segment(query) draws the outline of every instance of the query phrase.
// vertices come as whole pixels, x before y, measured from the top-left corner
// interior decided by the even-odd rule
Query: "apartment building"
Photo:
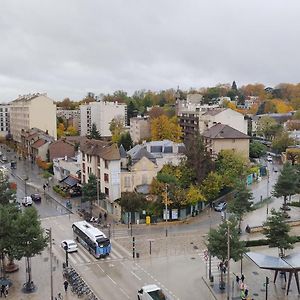
[[[21,142],[21,134],[22,130],[28,131],[32,128],[37,128],[45,132],[56,139],[57,138],[56,123],[56,105],[52,99],[48,97],[46,93],[44,94],[37,93],[35,94],[31,94],[20,96],[15,100],[10,103],[10,130],[14,140],[19,143]]]
[[[81,168],[81,183],[87,183],[89,178],[89,174],[93,174],[97,177],[100,187],[100,191],[105,194],[109,202],[107,202],[108,207],[106,208],[110,211],[114,211],[113,210],[112,202],[121,197],[120,185],[121,179],[120,181],[121,165],[120,154],[117,145],[102,141],[98,140],[86,140],[80,144],[80,150],[82,159]]]
[[[111,121],[115,118],[121,118],[124,123],[124,127],[127,122],[127,104],[120,104],[117,102],[112,102],[100,101],[98,102],[91,102],[88,104],[80,105],[80,135],[85,136],[90,134],[92,128],[92,124],[95,123],[98,131],[102,137],[110,137],[111,133],[109,129]]]
[[[138,143],[143,140],[145,140],[151,137],[150,122],[149,118],[147,117],[133,117],[135,118],[130,118],[130,133],[133,143]]]
[[[10,105],[6,104],[0,104],[0,135],[1,137],[5,137],[10,131]]]

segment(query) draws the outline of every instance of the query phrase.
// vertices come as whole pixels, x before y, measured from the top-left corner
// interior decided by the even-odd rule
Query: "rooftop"
[[[229,126],[224,124],[219,123],[215,125],[203,132],[203,136],[207,138],[216,139],[247,139],[251,138],[247,135]]]

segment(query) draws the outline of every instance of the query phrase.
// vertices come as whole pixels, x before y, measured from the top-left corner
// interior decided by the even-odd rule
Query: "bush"
[[[267,239],[260,239],[256,240],[252,240],[246,241],[246,247],[262,246],[268,245],[268,243]]]
[[[300,202],[299,202],[294,201],[287,204],[290,206],[300,207]]]

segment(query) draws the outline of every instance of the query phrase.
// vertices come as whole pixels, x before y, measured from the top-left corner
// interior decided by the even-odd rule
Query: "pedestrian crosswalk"
[[[220,273],[219,267],[220,261],[217,257],[211,256],[211,274],[214,275],[219,275]],[[198,251],[198,255],[199,255],[202,261],[206,266],[207,270],[207,274],[209,271],[209,257],[208,253],[206,249],[203,249]]]
[[[80,245],[78,245],[78,250],[77,252],[69,253],[68,255],[68,259],[71,265],[84,265],[96,263],[100,261],[112,261],[121,260],[127,257],[123,254],[112,246],[112,252],[107,257],[103,258],[97,259],[92,255],[83,247]],[[65,251],[57,245],[56,246],[52,248],[54,258],[59,261],[64,262],[66,258]]]

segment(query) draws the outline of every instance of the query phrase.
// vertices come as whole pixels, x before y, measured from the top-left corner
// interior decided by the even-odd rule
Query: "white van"
[[[150,284],[152,285],[147,285],[142,287],[138,292],[138,294],[137,296],[139,300],[166,300],[171,299],[166,297],[166,296],[161,289],[161,288],[154,284]]]
[[[33,203],[32,198],[29,196],[25,196],[22,200],[22,204],[25,206],[31,206]]]

